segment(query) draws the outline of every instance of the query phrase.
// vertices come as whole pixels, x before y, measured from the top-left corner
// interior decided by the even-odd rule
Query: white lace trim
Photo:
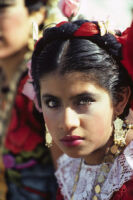
[[[107,178],[102,187],[101,190],[99,197],[100,200],[109,200],[112,196],[114,192],[119,190],[122,186],[123,184],[129,180],[130,180],[133,175],[133,140],[126,148],[122,154],[120,156],[116,158],[112,166],[110,166],[111,168]],[[75,177],[77,171],[79,167],[80,159],[72,158],[71,158],[64,154],[58,161],[58,169],[56,173],[55,172],[60,188],[65,200],[70,200]],[[74,200],[89,200],[92,198],[93,194],[92,195],[93,187],[98,173],[99,173],[100,169],[100,165],[95,165],[91,166],[84,163],[82,163],[82,167],[80,173],[80,175],[76,190],[74,196]]]

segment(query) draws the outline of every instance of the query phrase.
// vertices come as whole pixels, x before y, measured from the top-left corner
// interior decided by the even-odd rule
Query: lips
[[[84,139],[85,138],[78,136],[75,135],[71,136],[66,136],[61,139],[61,142],[66,146],[77,146],[81,144]]]
[[[72,141],[76,140],[83,139],[82,137],[74,135],[75,136],[66,136],[61,139],[61,141]]]

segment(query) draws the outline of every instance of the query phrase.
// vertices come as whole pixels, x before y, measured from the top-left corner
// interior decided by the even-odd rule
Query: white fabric
[[[133,140],[125,149],[123,153],[118,157],[115,159],[114,163],[110,165],[111,168],[109,173],[108,174],[107,178],[102,186],[100,196],[99,194],[99,199],[102,200],[109,200],[112,196],[114,192],[119,190],[122,186],[123,184],[129,180],[130,180],[133,175]],[[80,159],[76,158],[71,158],[64,154],[58,161],[58,169],[56,173],[56,176],[63,195],[65,200],[70,200],[71,198],[71,194],[74,183],[75,176],[77,172],[78,168],[79,170]],[[93,188],[98,173],[99,175],[100,167],[102,165],[86,165],[83,161],[81,170],[80,175],[76,190],[74,194],[74,200],[91,200],[94,194],[93,193]]]

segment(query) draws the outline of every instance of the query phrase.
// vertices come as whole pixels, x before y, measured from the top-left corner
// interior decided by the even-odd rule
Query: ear
[[[118,116],[122,114],[128,102],[129,98],[131,94],[131,91],[129,87],[125,87],[127,88],[123,88],[121,93],[119,95],[120,101],[116,104],[114,108],[114,112],[115,116]]]
[[[40,10],[32,12],[31,15],[31,20],[36,22],[38,25],[38,26],[43,23],[45,19],[46,13],[45,7],[41,7],[43,8],[40,8]]]

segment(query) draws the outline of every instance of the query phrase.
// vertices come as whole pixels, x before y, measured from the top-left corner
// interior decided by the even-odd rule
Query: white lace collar
[[[119,190],[122,186],[123,184],[129,180],[130,180],[133,175],[133,140],[126,148],[122,154],[118,157],[115,160],[108,174],[108,176],[101,189],[101,192],[99,198],[101,200],[109,200],[112,196],[114,192]],[[71,158],[64,154],[58,161],[58,169],[56,173],[55,172],[60,188],[65,200],[70,200],[71,196],[71,192],[73,187],[75,176],[76,173],[79,167],[80,159],[72,158]],[[87,165],[83,163],[82,162],[82,167],[80,173],[80,175],[76,190],[74,196],[74,200],[90,200],[92,197],[93,186],[97,175],[100,169],[100,165]]]

